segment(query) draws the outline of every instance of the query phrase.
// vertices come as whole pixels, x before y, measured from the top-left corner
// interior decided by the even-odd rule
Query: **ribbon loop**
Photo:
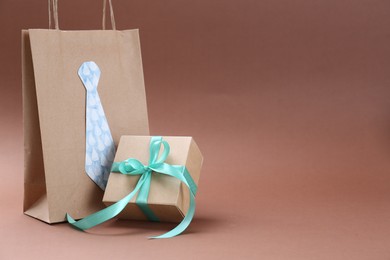
[[[151,143],[150,146],[150,154],[149,165],[156,163],[163,163],[167,158],[170,151],[170,147],[168,143],[160,137],[152,137]],[[164,148],[160,157],[159,156],[160,150],[161,148],[161,144],[163,144],[163,148]]]
[[[183,232],[189,225],[195,213],[195,195],[197,190],[197,186],[185,166],[177,165],[172,165],[165,163],[170,151],[170,147],[168,143],[160,137],[152,137],[150,144],[150,150],[149,165],[143,165],[139,160],[132,158],[119,162],[113,162],[111,172],[119,172],[126,175],[142,175],[132,192],[122,199],[108,207],[76,222],[68,213],[66,216],[69,223],[76,228],[81,230],[85,230],[100,224],[118,215],[138,192],[136,203],[149,220],[154,221],[160,221],[149,207],[147,202],[149,193],[152,175],[152,171],[158,173],[170,176],[178,179],[186,185],[190,191],[190,203],[188,211],[181,223],[170,231],[162,235],[150,238],[168,238],[176,236]],[[161,145],[163,145],[163,149],[160,156]]]

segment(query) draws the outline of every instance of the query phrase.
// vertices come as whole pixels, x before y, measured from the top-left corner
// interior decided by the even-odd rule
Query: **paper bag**
[[[69,31],[58,30],[58,16],[54,5],[56,30],[40,29],[22,30],[23,113],[24,123],[24,213],[48,223],[63,222],[67,211],[76,218],[82,218],[104,207],[102,202],[103,192],[85,173],[85,159],[86,97],[85,89],[77,74],[80,65],[86,61],[93,61],[98,64],[102,72],[99,82],[99,94],[115,145],[117,145],[121,135],[126,134],[148,135],[149,131],[138,30],[117,31],[114,27],[112,7],[111,10],[113,30]]]

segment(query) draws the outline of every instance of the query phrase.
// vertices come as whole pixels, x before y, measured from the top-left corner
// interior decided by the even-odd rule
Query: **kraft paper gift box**
[[[147,204],[150,209],[160,221],[169,222],[181,222],[188,211],[190,196],[188,188],[179,180],[173,177],[158,173],[153,172]],[[162,138],[170,144],[170,152],[164,163],[172,165],[181,165],[186,167],[196,185],[198,184],[203,158],[201,153],[197,145],[192,137],[164,137]],[[146,166],[149,161],[151,136],[122,136],[118,146],[114,161],[119,162],[123,161],[129,158],[133,158],[138,160]],[[108,206],[120,200],[133,191],[140,177],[139,175],[127,175],[116,172],[111,172],[103,198],[103,202]],[[122,212],[118,216],[123,219],[148,220],[144,213],[140,209],[135,202],[137,196],[134,196]]]

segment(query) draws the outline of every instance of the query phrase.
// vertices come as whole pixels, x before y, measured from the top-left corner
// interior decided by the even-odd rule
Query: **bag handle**
[[[59,30],[58,11],[58,0],[48,0],[48,7],[49,25],[49,29],[52,29],[52,20],[54,20],[54,29]],[[113,30],[116,30],[116,27],[114,13],[113,9],[112,0],[109,0],[110,14],[111,22],[111,26]],[[103,0],[103,10],[102,25],[102,29],[105,30],[106,28],[106,10],[107,0]]]

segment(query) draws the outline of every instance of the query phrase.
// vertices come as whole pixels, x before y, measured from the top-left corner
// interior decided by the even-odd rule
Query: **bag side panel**
[[[23,105],[23,116],[24,152],[24,199],[23,210],[25,214],[32,216],[46,222],[49,222],[48,211],[48,207],[46,197],[46,189],[45,174],[43,162],[41,138],[37,102],[35,83],[29,34],[27,30],[22,30],[22,83]]]

